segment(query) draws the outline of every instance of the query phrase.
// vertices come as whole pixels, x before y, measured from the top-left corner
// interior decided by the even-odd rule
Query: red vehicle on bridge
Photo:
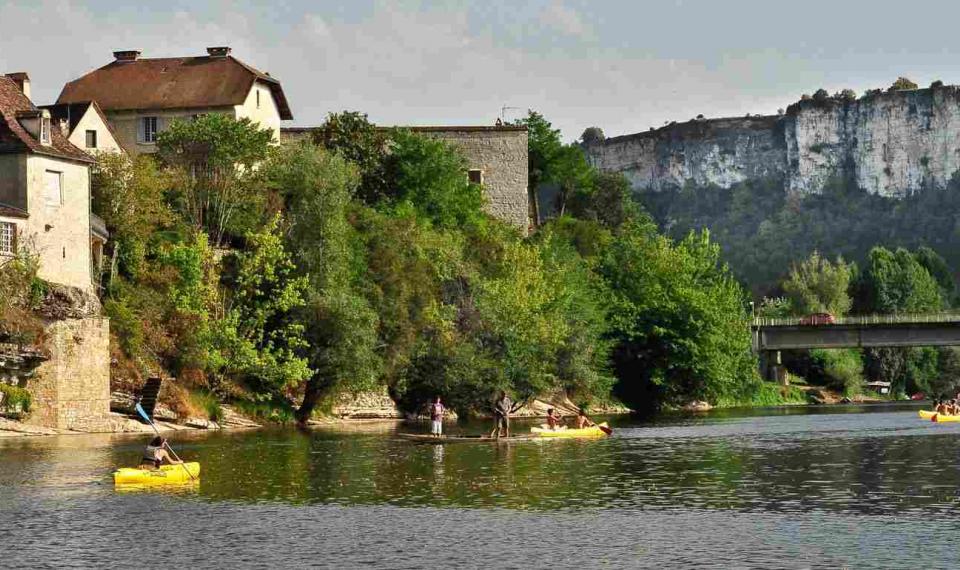
[[[809,326],[828,325],[836,323],[836,319],[832,314],[823,312],[821,313],[816,313],[805,316],[801,318],[799,324],[802,325]]]

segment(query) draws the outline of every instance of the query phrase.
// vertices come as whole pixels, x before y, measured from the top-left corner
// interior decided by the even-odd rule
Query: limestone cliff
[[[584,147],[591,162],[601,170],[625,173],[635,189],[665,190],[686,185],[728,187],[738,182],[761,177],[782,177],[786,190],[803,193],[819,193],[830,180],[843,176],[874,195],[901,197],[926,186],[944,186],[960,167],[960,88],[952,85],[922,89],[869,93],[859,99],[836,97],[803,100],[789,107],[784,115],[702,120],[673,124],[650,132],[614,137]]]

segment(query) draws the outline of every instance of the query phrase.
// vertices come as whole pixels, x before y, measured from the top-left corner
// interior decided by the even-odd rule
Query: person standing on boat
[[[441,401],[440,396],[436,396],[435,400],[431,405],[430,409],[431,413],[431,434],[436,437],[442,437],[442,422],[445,409]]]
[[[141,461],[140,467],[143,469],[149,469],[151,470],[159,468],[165,461],[169,464],[181,464],[182,461],[174,459],[165,448],[166,444],[166,440],[156,435],[145,448]]]
[[[509,415],[511,411],[512,403],[505,391],[501,391],[500,396],[494,406],[494,417],[495,425],[490,437],[500,438],[501,434],[510,437],[509,428]]]

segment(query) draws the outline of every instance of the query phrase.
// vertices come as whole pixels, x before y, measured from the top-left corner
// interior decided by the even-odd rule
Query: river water
[[[920,422],[914,408],[852,406],[716,413],[694,418],[673,417],[646,424],[617,419],[614,437],[602,439],[430,445],[396,439],[392,425],[354,433],[284,429],[178,435],[173,443],[183,458],[202,462],[201,483],[170,489],[116,491],[108,474],[114,467],[137,462],[145,436],[107,435],[0,440],[0,568],[120,567],[215,568],[277,567],[496,568],[625,568],[641,567],[798,568],[817,567],[892,568],[922,564],[925,568],[960,567],[960,517],[956,516],[960,481],[960,425]],[[483,426],[449,426],[450,430],[477,431]]]

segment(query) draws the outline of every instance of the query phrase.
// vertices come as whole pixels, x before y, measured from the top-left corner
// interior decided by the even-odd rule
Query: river
[[[841,407],[719,412],[697,417],[667,417],[648,424],[616,419],[614,436],[607,439],[430,445],[397,439],[391,426],[356,432],[271,429],[243,432],[177,434],[174,445],[184,458],[203,463],[201,483],[167,490],[115,491],[108,472],[138,459],[144,436],[103,435],[0,439],[0,567],[125,567],[210,568],[261,567],[514,568],[753,567],[757,568],[959,566],[957,492],[960,481],[960,424],[933,424],[918,420],[915,407]],[[448,427],[469,431],[481,426]]]

